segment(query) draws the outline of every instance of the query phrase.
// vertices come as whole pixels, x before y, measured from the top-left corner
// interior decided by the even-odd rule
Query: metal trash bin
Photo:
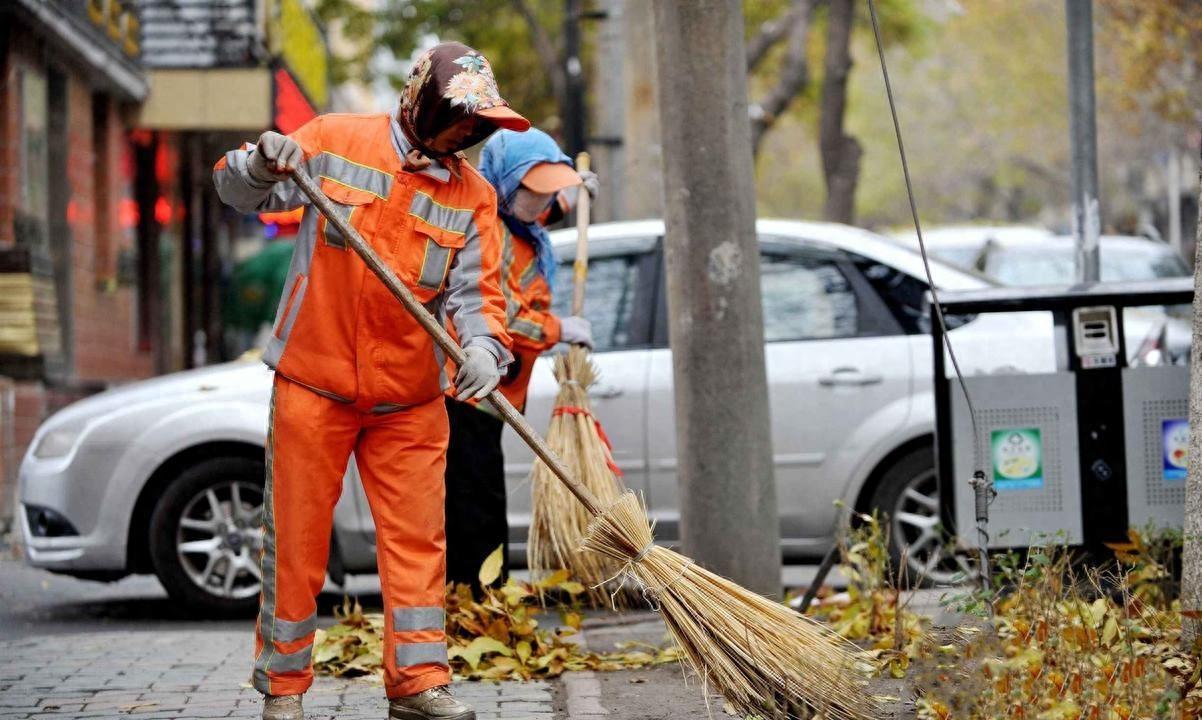
[[[1051,313],[1055,360],[1049,371],[967,375],[964,380],[976,411],[977,431],[945,353],[943,329],[932,323],[936,416],[936,453],[943,523],[963,549],[977,547],[975,497],[969,483],[975,470],[983,470],[998,493],[989,508],[989,548],[1022,548],[1049,539],[1099,549],[1103,543],[1124,541],[1129,527],[1181,527],[1183,519],[1188,407],[1189,366],[1184,358],[1166,358],[1165,325],[1160,325],[1159,347],[1147,337],[1135,357],[1127,344],[1126,322],[1133,308],[1182,305],[1193,301],[1193,278],[1133,283],[1107,283],[1051,288],[1003,288],[939,293],[945,315],[976,315],[1022,312]]]

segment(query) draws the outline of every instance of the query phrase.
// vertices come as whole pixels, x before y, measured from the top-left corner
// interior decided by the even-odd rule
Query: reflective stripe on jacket
[[[516,408],[523,410],[535,362],[542,353],[552,348],[560,339],[560,320],[551,311],[552,291],[546,279],[537,269],[537,251],[528,241],[510,233],[502,222],[503,243],[502,264],[502,287],[505,299],[507,327],[515,359],[498,388]]]
[[[463,346],[485,345],[506,364],[511,360],[505,322],[505,300],[500,287],[501,237],[494,190],[466,161],[458,177],[438,165],[417,173],[403,170],[403,156],[408,147],[395,121],[388,115],[331,114],[316,118],[290,136],[303,148],[306,168],[343,215],[426,307],[444,322],[449,318]],[[264,361],[286,377],[343,402],[371,397],[381,412],[430,401],[449,386],[442,352],[349,248],[343,236],[310,205],[304,212],[289,272]],[[252,146],[230,151],[214,168],[214,182],[223,201],[244,212],[281,211],[309,203],[292,181],[262,185],[246,172]]]

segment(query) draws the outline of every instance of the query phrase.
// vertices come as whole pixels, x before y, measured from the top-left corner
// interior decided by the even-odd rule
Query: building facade
[[[279,222],[235,213],[221,204],[211,183],[211,166],[229,149],[270,129],[290,133],[315,116],[328,102],[328,51],[324,33],[302,0],[232,0],[208,4],[182,4],[174,0],[134,0],[141,19],[142,60],[150,90],[136,120],[154,152],[167,156],[171,168],[169,203],[180,210],[180,223],[158,228],[179,251],[166,258],[170,274],[182,278],[180,290],[166,318],[178,343],[173,360],[186,368],[230,359],[246,347],[224,327],[231,295],[228,281],[237,262],[255,253],[280,234]],[[163,194],[160,186],[146,192]]]
[[[223,327],[223,305],[233,265],[288,230],[286,219],[239,215],[221,204],[211,184],[211,167],[224,151],[271,128],[290,133],[326,106],[329,62],[324,35],[303,0],[225,0],[220,3],[182,3],[172,0],[7,0],[0,4],[0,299],[0,535],[11,521],[17,467],[40,422],[61,406],[114,384],[228,359],[240,350]]]
[[[140,309],[161,289],[140,259],[134,156],[128,138],[149,86],[139,64],[139,28],[136,16],[118,2],[91,0],[11,0],[0,5],[0,188],[0,467],[0,528],[11,513],[15,467],[39,422],[49,413],[66,403],[115,381],[145,377],[156,371],[155,352],[159,341]]]

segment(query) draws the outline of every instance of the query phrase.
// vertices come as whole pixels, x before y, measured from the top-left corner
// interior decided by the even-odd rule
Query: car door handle
[[[861,369],[853,367],[840,367],[835,369],[828,375],[819,378],[819,384],[827,387],[846,386],[860,387],[883,383],[883,376],[864,373]]]
[[[623,389],[615,385],[594,385],[588,392],[589,396],[598,399],[610,399],[618,397],[624,393]]]

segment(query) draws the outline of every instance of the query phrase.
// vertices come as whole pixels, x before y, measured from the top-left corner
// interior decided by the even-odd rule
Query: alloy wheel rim
[[[186,503],[180,517],[176,540],[177,556],[181,566],[191,581],[205,592],[221,598],[238,600],[258,596],[262,582],[259,556],[263,546],[263,489],[251,483],[234,480],[217,483],[202,490]]]
[[[892,531],[899,547],[906,547],[906,569],[911,581],[926,580],[937,585],[955,584],[973,573],[968,556],[953,552],[948,543],[948,537],[942,526],[936,473],[932,468],[917,474],[908,481],[900,494],[892,513]]]

